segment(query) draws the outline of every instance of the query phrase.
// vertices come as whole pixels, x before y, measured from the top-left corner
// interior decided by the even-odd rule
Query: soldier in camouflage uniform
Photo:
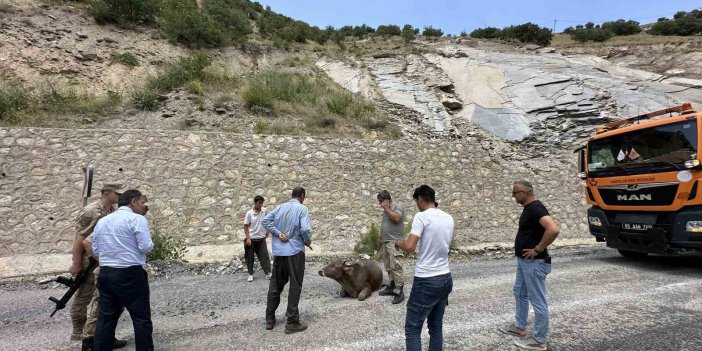
[[[85,255],[85,249],[83,243],[86,237],[91,235],[98,220],[114,211],[114,207],[117,203],[122,190],[122,185],[114,183],[105,183],[101,191],[101,195],[100,199],[88,205],[81,210],[75,220],[76,235],[74,239],[72,251],[72,265],[69,270],[72,276],[76,276],[80,271],[88,266],[88,255]],[[84,329],[86,328],[87,310],[90,303],[96,290],[96,279],[95,274],[91,273],[86,281],[77,291],[74,296],[71,308],[71,318],[73,326],[73,331],[71,337],[72,340],[83,340],[85,337]],[[91,335],[93,332],[86,330]]]

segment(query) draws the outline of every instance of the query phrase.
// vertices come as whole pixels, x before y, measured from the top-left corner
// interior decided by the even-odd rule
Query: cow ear
[[[354,268],[351,266],[345,266],[343,269],[343,271],[346,275],[351,276],[354,274]]]

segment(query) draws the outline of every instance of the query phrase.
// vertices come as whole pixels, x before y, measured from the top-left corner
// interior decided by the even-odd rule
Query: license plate
[[[622,228],[626,230],[646,231],[653,228],[653,224],[648,224],[628,223],[622,223]]]

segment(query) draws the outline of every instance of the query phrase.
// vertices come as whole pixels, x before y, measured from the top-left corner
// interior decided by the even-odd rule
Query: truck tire
[[[642,252],[630,251],[618,249],[618,252],[624,257],[629,259],[633,259],[637,260],[646,258],[648,254],[649,253]]]

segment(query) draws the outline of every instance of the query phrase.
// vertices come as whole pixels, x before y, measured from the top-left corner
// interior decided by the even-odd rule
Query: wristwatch
[[[540,254],[541,253],[545,250],[540,250],[539,251],[538,246],[534,248],[535,251]]]

